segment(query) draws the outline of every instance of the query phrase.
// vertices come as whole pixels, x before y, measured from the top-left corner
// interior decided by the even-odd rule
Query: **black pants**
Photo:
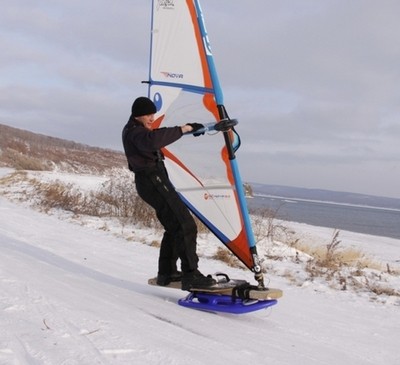
[[[193,218],[188,209],[180,198],[170,181],[163,164],[160,164],[155,168],[135,174],[135,178],[136,188],[139,195],[143,200],[155,209],[157,217],[163,226],[165,230],[161,243],[159,258],[158,269],[159,274],[167,275],[176,270],[176,263],[178,256],[181,261],[181,268],[182,272],[186,272],[196,270],[198,266],[198,258],[196,250],[197,227]]]

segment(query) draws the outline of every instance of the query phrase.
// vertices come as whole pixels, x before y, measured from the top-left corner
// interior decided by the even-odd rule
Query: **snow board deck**
[[[201,289],[193,288],[189,291],[194,293],[198,292],[216,294],[234,296],[240,296],[240,291],[242,290],[247,299],[258,300],[266,300],[277,299],[283,296],[282,290],[275,288],[258,288],[250,285],[246,280],[234,279],[229,279],[226,281],[219,282],[212,287],[205,289]],[[167,288],[181,289],[181,282],[172,282],[165,286],[160,286]],[[148,285],[158,286],[156,280],[158,279],[155,277],[148,280]]]

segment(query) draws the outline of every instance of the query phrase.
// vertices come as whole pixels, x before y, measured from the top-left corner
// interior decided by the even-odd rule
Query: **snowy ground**
[[[155,274],[158,249],[143,244],[141,239],[128,241],[109,230],[99,230],[85,223],[62,219],[56,215],[47,215],[0,197],[0,364],[26,365],[163,364],[249,364],[334,365],[341,364],[362,365],[375,364],[400,365],[398,346],[400,331],[400,302],[396,299],[389,301],[372,300],[369,296],[349,291],[337,291],[320,281],[297,287],[289,283],[284,277],[273,274],[268,276],[271,286],[283,289],[284,295],[277,305],[270,309],[240,316],[202,312],[184,308],[175,303],[186,294],[182,291],[148,286],[147,279]],[[399,259],[400,240],[379,238],[379,249],[374,248],[377,238],[345,232],[346,240],[384,258],[389,258],[394,262]],[[252,279],[252,275],[238,269],[228,268],[221,262],[202,257],[200,268],[205,274],[223,270],[234,277]],[[301,225],[295,227],[311,237],[329,237],[331,230]]]

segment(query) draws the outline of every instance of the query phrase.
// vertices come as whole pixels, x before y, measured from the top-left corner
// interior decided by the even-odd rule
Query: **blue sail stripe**
[[[172,82],[155,81],[151,80],[150,83],[151,86],[157,85],[158,86],[162,86],[180,88],[184,90],[184,91],[188,91],[194,93],[202,94],[209,93],[214,94],[214,90],[212,88],[208,88],[187,84],[183,84]]]

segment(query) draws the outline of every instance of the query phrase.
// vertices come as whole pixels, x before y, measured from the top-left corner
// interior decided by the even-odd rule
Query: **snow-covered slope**
[[[0,197],[0,364],[88,365],[101,364],[175,364],[297,364],[318,365],[349,364],[356,365],[379,364],[392,365],[399,364],[398,340],[400,333],[400,307],[371,301],[352,292],[333,290],[324,285],[292,286],[281,277],[270,276],[271,284],[284,290],[284,297],[271,309],[241,316],[207,313],[184,308],[176,304],[177,300],[186,294],[182,291],[148,286],[147,279],[155,274],[158,249],[134,241],[129,242],[110,233],[61,220]],[[221,262],[202,258],[200,269],[206,273],[226,270],[231,276],[246,277],[242,270],[225,267]]]

